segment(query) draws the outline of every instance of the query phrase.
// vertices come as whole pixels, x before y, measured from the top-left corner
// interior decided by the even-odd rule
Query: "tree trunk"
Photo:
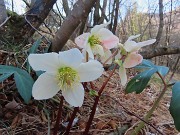
[[[7,16],[6,9],[5,5],[4,0],[0,0],[0,24],[1,24],[6,20]]]
[[[79,24],[80,24],[81,20],[86,20],[86,19],[88,15],[91,10],[91,9],[96,1],[97,0],[78,0],[75,4],[71,12],[64,21],[61,27],[56,34],[55,37],[52,42],[52,46],[51,51],[53,51],[57,52],[61,50],[72,34]]]

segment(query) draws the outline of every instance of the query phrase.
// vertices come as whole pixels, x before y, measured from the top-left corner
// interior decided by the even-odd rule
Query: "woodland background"
[[[107,22],[111,22],[108,28],[116,35],[120,38],[122,44],[132,35],[141,34],[141,37],[136,40],[138,41],[142,41],[155,38],[156,42],[152,45],[142,49],[141,53],[145,59],[151,59],[155,64],[170,67],[170,78],[179,79],[180,65],[179,59],[180,59],[180,0],[147,0],[140,5],[138,1],[132,0],[0,0],[0,64],[13,65],[18,67],[25,68],[24,61],[25,63],[28,50],[36,40],[41,39],[41,45],[38,50],[38,52],[44,52],[45,50],[58,52],[59,51],[77,47],[74,41],[75,37],[90,30],[95,25]],[[32,102],[30,106],[26,106],[14,91],[14,83],[11,79],[0,85],[0,119],[0,134],[31,134],[32,132],[35,134],[43,134],[51,127],[47,124],[49,120],[49,115],[42,108],[45,102]],[[108,116],[112,113],[115,114],[119,113],[118,104],[112,100],[110,107],[106,107],[105,99],[102,99],[102,105],[100,108],[100,113],[96,115],[94,125],[91,131],[92,134],[106,134],[110,132],[116,133],[121,131],[115,131],[116,127],[121,127],[120,129],[124,131],[127,127],[125,126],[131,127],[138,119],[133,116],[129,117],[125,115],[119,119],[119,115],[112,119]],[[155,77],[156,84],[150,85],[146,92],[137,96],[131,95],[123,95],[123,92],[118,92],[119,95],[116,95],[116,90],[123,89],[121,86],[112,84],[118,80],[115,75],[106,90],[112,93],[109,98],[120,99],[121,103],[141,116],[143,116],[143,110],[148,110],[146,105],[152,104],[152,98],[159,92],[155,90],[161,85]],[[170,100],[168,93],[162,104],[160,112],[154,115],[159,117],[159,119],[152,118],[152,122],[167,134],[173,134],[177,133],[172,124],[172,119],[163,107],[169,103],[165,102]],[[88,114],[88,110],[82,109],[81,111],[83,115],[79,118],[78,129],[84,129],[83,124]],[[13,98],[22,108],[11,111],[12,107],[3,107],[12,102]],[[52,102],[46,103],[48,109],[50,110],[56,106],[56,103]],[[146,132],[156,133],[151,128],[147,126]],[[20,8],[24,12],[19,14],[15,12]],[[74,134],[78,134],[80,130],[76,132],[76,128],[71,132]],[[138,98],[138,105],[131,104]],[[129,71],[130,76],[135,75],[134,71]],[[51,116],[56,117],[56,111],[51,113]],[[105,112],[105,118],[98,119],[100,116],[104,114]],[[23,7],[19,6],[20,1],[26,6]],[[68,118],[67,114],[63,114],[66,121]],[[107,114],[106,108],[111,110]],[[90,97],[89,105],[92,102]],[[144,99],[145,103],[141,103]],[[120,122],[122,126],[118,126]],[[35,107],[37,103],[39,106]],[[122,123],[123,120],[126,124]],[[128,101],[123,99],[129,99]]]

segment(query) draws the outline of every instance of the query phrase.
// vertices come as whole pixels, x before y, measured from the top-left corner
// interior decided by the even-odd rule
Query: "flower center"
[[[63,68],[59,68],[58,71],[57,76],[58,84],[60,88],[66,89],[70,87],[73,87],[73,84],[77,83],[79,80],[80,79],[78,74],[76,70],[75,70],[70,67],[61,67]]]
[[[101,43],[98,37],[97,37],[93,35],[90,37],[89,36],[88,43],[89,43],[91,47],[93,47],[97,44],[101,44]]]

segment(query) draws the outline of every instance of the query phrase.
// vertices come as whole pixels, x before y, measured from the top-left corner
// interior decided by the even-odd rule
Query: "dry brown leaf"
[[[103,127],[107,125],[107,123],[102,121],[99,121],[96,125],[96,129],[103,129]]]
[[[22,108],[19,103],[17,103],[13,98],[13,100],[5,105],[6,108],[9,109],[21,109]]]
[[[111,129],[116,129],[117,126],[116,121],[112,120],[110,120],[108,124],[113,128]]]
[[[13,120],[11,124],[11,127],[14,128],[21,122],[22,116],[18,114]]]

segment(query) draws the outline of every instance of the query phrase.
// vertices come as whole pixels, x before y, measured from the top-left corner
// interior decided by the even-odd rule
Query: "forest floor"
[[[156,98],[159,94],[161,90],[161,81],[155,76],[154,76],[146,89],[140,94],[125,94],[124,89],[120,84],[118,73],[118,69],[111,78],[106,87],[100,99],[96,112],[95,117],[89,133],[92,135],[129,135],[131,130],[138,124],[140,118],[142,118],[151,107]],[[49,133],[52,134],[57,114],[59,102],[60,92],[53,99],[38,101],[32,99],[29,104],[25,104],[24,102],[18,93],[14,82],[13,77],[11,77],[0,84],[0,135],[45,135]],[[170,102],[171,96],[171,90],[169,89],[166,93],[159,106],[154,112],[149,122],[141,132],[142,135],[161,135],[157,130],[158,130],[165,135],[177,135],[178,133],[175,129],[172,118],[168,110]],[[73,135],[81,135],[83,132],[91,110],[94,101],[94,97],[90,96],[88,92],[86,92],[83,106],[80,109],[75,119],[74,124],[70,132]],[[7,52],[0,49],[0,64],[17,65],[15,59],[15,52]],[[65,101],[62,116],[62,123],[60,127],[60,134],[63,134],[68,121],[73,109]],[[103,73],[102,77],[95,81],[93,83],[97,89],[100,88],[103,82],[108,76],[111,71],[107,71]],[[18,53],[18,61],[25,61],[24,54],[21,58],[21,53]],[[135,70],[129,70],[129,78],[132,78],[135,74]],[[179,74],[175,74],[173,80],[180,80]],[[155,129],[151,126],[154,125]]]

